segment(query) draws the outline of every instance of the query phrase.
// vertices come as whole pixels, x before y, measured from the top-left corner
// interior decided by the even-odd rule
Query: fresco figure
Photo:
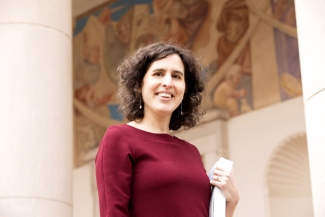
[[[112,117],[112,113],[109,109],[107,105],[111,105],[115,100],[116,91],[112,79],[105,75],[105,68],[102,61],[103,51],[103,43],[100,39],[104,37],[99,36],[99,33],[104,32],[105,28],[102,24],[105,25],[110,21],[105,10],[98,17],[92,16],[87,20],[86,24],[76,37],[75,45],[78,49],[73,50],[76,52],[77,50],[81,53],[74,53],[75,66],[74,73],[74,97],[85,106],[94,112],[108,117]],[[76,121],[76,133],[78,149],[82,153],[97,146],[101,137],[106,129],[88,119],[83,114],[76,110],[75,123]],[[107,82],[109,81],[108,85],[103,87],[102,83],[104,78]]]
[[[251,78],[251,57],[249,43],[247,44],[240,53],[234,64],[230,69],[226,76],[225,80],[220,84],[219,84],[214,93],[213,100],[215,106],[229,110],[230,114],[233,116],[253,109],[252,85]],[[232,52],[237,46],[249,27],[249,11],[247,6],[245,0],[227,0],[224,5],[217,22],[217,30],[222,33],[217,43],[218,60],[216,68],[220,68],[224,63]]]
[[[118,81],[118,76],[116,72],[116,68],[119,61],[125,56],[126,56],[129,51],[128,46],[130,41],[131,21],[131,17],[132,11],[130,11],[123,16],[119,21],[117,25],[117,29],[116,31],[110,19],[111,13],[110,9],[107,7],[103,9],[103,10],[99,16],[99,19],[104,26],[105,24],[105,31],[104,52],[103,65],[108,76],[116,85]]]
[[[249,26],[249,11],[245,0],[228,0],[224,5],[218,20],[217,23],[217,30],[223,34],[219,39],[217,43],[218,61],[218,69],[224,63],[231,53],[236,47],[247,30]],[[249,42],[243,49],[239,56],[235,62],[236,63],[242,65],[244,73],[251,73],[251,58],[250,53]]]
[[[209,9],[209,3],[205,0],[153,0],[152,5],[153,11],[152,17],[149,24],[150,28],[149,32],[154,35],[157,40],[162,40],[166,41],[171,39],[181,44],[185,47],[191,49],[194,43],[198,40],[197,36],[203,24],[207,17]]]
[[[240,87],[240,84],[243,79],[242,67],[238,64],[234,64],[229,70],[226,75],[225,79],[217,88],[214,95],[213,102],[217,108],[227,109],[230,113],[231,117],[240,114],[241,109],[245,112],[250,111],[251,109],[247,102],[245,98],[247,95],[247,91],[244,87]]]
[[[99,80],[100,79],[101,71],[102,70],[100,61],[101,57],[101,50],[99,45],[97,44],[90,45],[88,39],[88,34],[85,32],[83,32],[83,54],[82,52],[83,59],[81,63],[77,67],[75,71],[74,88],[75,86],[74,96],[81,102],[88,107],[92,109],[96,107],[101,106],[108,102],[112,98],[113,92],[106,92],[100,97],[96,92],[94,87]]]
[[[179,22],[180,24],[183,28],[186,33],[187,37],[187,39],[184,44],[184,46],[190,49],[192,49],[193,45],[197,39],[198,40],[197,36],[200,31],[203,24],[207,18],[207,17],[209,10],[210,5],[209,4],[206,0],[182,0],[180,1],[183,5],[184,10],[185,8],[185,13],[180,13],[178,14],[183,14],[183,16],[179,16]]]
[[[298,42],[297,38],[292,37],[284,33],[277,29],[274,29],[275,45],[276,49],[277,63],[278,70],[281,88],[280,91],[282,101],[294,97],[298,96],[302,94],[300,63],[299,57]],[[296,22],[294,0],[276,0],[278,1],[271,0],[273,13],[273,18],[287,25],[292,27],[296,27]]]
[[[156,41],[162,40],[163,41],[173,40],[182,44],[188,39],[184,30],[181,26],[178,20],[178,16],[183,16],[185,10],[181,4],[175,4],[175,0],[153,0],[152,3],[153,13],[149,19],[149,24],[148,34],[153,35]]]
[[[87,33],[83,33],[83,49],[82,56],[83,58],[81,62],[79,62],[75,75],[75,80],[74,80],[76,89],[77,88],[79,88],[84,85],[89,84],[95,84],[99,79],[101,71],[100,58],[100,48],[97,44],[90,46],[88,42],[88,37]]]
[[[86,124],[82,125],[81,124],[77,126],[78,134],[83,134],[84,139],[83,139],[81,147],[85,150],[89,150],[92,148],[96,147],[97,143],[98,145],[98,138],[96,138],[96,130],[94,125],[90,124]]]

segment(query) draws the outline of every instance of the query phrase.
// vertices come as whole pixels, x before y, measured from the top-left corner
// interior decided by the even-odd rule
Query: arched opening
[[[285,217],[289,216],[302,217],[313,216],[311,188],[310,174],[308,156],[307,142],[305,134],[300,134],[291,137],[283,142],[271,157],[270,162],[267,169],[266,180],[268,196],[269,214],[270,217]]]

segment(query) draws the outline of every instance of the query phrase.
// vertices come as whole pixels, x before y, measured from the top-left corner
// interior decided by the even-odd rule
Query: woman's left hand
[[[239,194],[237,188],[235,184],[234,177],[232,171],[226,171],[223,169],[219,167],[217,167],[214,172],[212,180],[211,179],[210,184],[217,187],[221,189],[226,199],[227,203],[233,204],[235,207],[239,201]]]

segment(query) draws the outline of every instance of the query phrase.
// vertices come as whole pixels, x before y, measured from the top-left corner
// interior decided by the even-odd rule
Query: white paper
[[[209,211],[209,217],[225,217],[226,215],[226,200],[222,191],[217,187],[213,187],[211,196],[210,200]],[[209,176],[210,181],[213,177],[213,173],[217,166],[227,171],[231,171],[232,169],[233,162],[222,157],[214,164],[214,165],[210,171]]]

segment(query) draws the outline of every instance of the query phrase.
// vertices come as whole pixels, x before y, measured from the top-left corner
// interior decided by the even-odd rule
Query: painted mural
[[[286,100],[293,97],[301,95],[302,93],[300,66],[298,44],[297,38],[286,34],[278,29],[274,29],[274,33],[276,49],[276,53],[278,72],[280,81],[281,91],[281,99]],[[288,26],[296,28],[296,24],[295,9],[294,0],[271,0],[272,6],[272,12],[273,18]]]
[[[227,109],[232,117],[242,113],[247,112],[253,109],[252,89],[251,76],[252,76],[251,63],[249,40],[240,51],[238,55],[226,73],[226,74],[220,83],[216,88],[213,94],[213,102],[215,107],[220,108]],[[238,45],[241,40],[247,31],[249,26],[249,10],[245,0],[231,0],[233,1],[228,1],[224,4],[216,24],[216,29],[222,33],[218,40],[216,48],[218,54],[217,67],[221,67],[227,60],[230,55]]]
[[[80,166],[88,152],[96,149],[107,127],[111,125],[126,122],[118,110],[118,102],[116,97],[118,78],[116,67],[122,59],[140,47],[156,41],[167,40],[175,41],[190,49],[210,66],[211,76],[209,80],[207,94],[202,105],[206,110],[216,108],[228,110],[231,116],[236,116],[254,110],[254,91],[259,91],[259,86],[253,83],[255,75],[264,71],[254,71],[252,66],[262,63],[252,58],[254,34],[253,30],[259,22],[252,23],[252,16],[267,24],[274,34],[273,39],[275,45],[269,48],[276,54],[270,57],[276,59],[277,71],[271,72],[278,76],[279,89],[278,93],[280,101],[301,95],[301,85],[298,48],[293,0],[264,0],[265,6],[255,8],[250,1],[242,0],[119,0],[115,0],[106,3],[76,18],[74,29],[73,49],[74,69],[74,97],[76,136],[78,162]],[[271,15],[266,12],[269,7]]]

